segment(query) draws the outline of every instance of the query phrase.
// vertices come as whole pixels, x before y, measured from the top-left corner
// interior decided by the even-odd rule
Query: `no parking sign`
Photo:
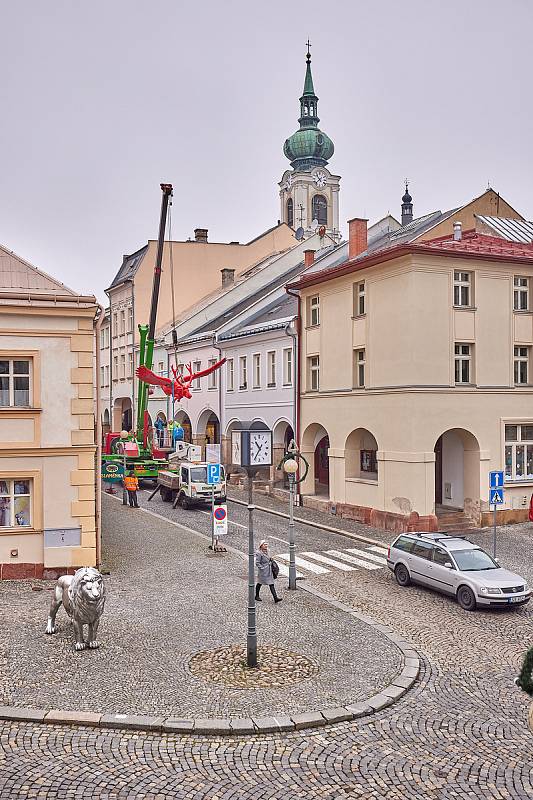
[[[215,538],[222,536],[227,534],[228,530],[227,507],[226,503],[219,505],[215,505],[213,512],[213,516],[214,534]]]

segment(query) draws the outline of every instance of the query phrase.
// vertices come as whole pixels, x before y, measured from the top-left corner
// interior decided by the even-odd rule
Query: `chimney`
[[[456,241],[461,241],[462,239],[462,223],[459,221],[455,221],[453,224],[453,239]]]
[[[222,287],[227,287],[233,284],[234,282],[235,269],[223,268],[221,269],[222,283]]]
[[[367,236],[367,219],[359,218],[355,218],[348,221],[349,229],[349,254],[348,256],[350,260],[357,257],[366,250],[368,245]]]
[[[304,258],[305,268],[309,267],[314,263],[315,251],[310,249],[308,249],[304,251]]]
[[[194,229],[195,241],[202,243],[208,243],[208,229],[197,228]]]

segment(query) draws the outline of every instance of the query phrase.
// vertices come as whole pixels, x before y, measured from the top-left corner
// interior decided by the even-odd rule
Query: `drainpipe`
[[[96,407],[95,411],[96,415],[96,453],[95,476],[95,518],[96,540],[96,566],[100,569],[101,561],[101,500],[102,496],[101,475],[102,449],[102,430],[101,407],[100,378],[101,357],[100,356],[100,343],[101,329],[104,319],[105,313],[102,306],[98,304],[98,317],[96,318],[95,333],[96,377]]]

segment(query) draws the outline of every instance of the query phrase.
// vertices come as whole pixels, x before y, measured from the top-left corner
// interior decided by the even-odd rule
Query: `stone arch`
[[[190,418],[186,411],[181,409],[175,413],[174,418],[174,422],[179,423],[182,427],[184,431],[184,441],[192,444],[192,426]]]
[[[378,467],[377,458],[378,444],[376,439],[370,431],[364,428],[357,428],[348,435],[345,445],[345,478],[359,478],[367,480],[378,480]]]
[[[442,509],[455,509],[464,510],[466,514],[475,520],[479,520],[481,507],[480,498],[480,449],[478,440],[474,434],[464,428],[452,428],[443,432],[437,439],[434,447],[435,457],[435,507],[437,516]]]
[[[309,462],[309,471],[306,479],[302,487],[302,493],[329,496],[329,455],[330,439],[326,428],[319,423],[311,423],[305,430],[302,436],[301,452]]]
[[[220,444],[220,422],[216,413],[211,408],[205,408],[199,415],[196,427],[196,436],[205,439],[205,443],[212,444]]]
[[[116,431],[126,430],[131,431],[133,427],[133,415],[131,398],[127,397],[122,397],[114,399],[113,410],[113,430]]]

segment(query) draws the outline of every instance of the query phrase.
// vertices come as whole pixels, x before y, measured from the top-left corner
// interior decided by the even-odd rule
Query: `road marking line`
[[[289,568],[284,564],[278,564],[279,568],[279,575],[285,577],[289,577]],[[296,572],[296,578],[302,578],[307,577],[297,571]]]
[[[311,558],[320,562],[344,571],[352,571],[356,568],[346,564],[332,559],[316,553],[309,551],[307,552],[303,552],[302,555]]]
[[[286,540],[282,539],[273,535],[269,535],[268,538],[269,539],[274,539],[281,542],[285,544],[291,544]]]
[[[388,548],[379,546],[371,546],[367,548],[367,549],[374,552],[386,555],[388,554]]]
[[[349,553],[353,553],[364,558],[381,565],[386,565],[386,560],[383,556],[378,556],[356,548],[345,548]]]
[[[327,550],[328,554],[330,554],[334,556],[345,560],[351,563],[355,563],[359,566],[369,570],[381,569],[381,567],[376,564],[373,564],[356,557],[349,555],[339,551],[333,550]]]
[[[331,571],[320,566],[316,565],[297,556],[296,556],[295,560],[295,564],[300,568],[305,569],[318,575],[321,574],[326,574]],[[285,554],[278,554],[275,556],[275,560],[281,559],[289,563],[289,554],[287,553]]]

